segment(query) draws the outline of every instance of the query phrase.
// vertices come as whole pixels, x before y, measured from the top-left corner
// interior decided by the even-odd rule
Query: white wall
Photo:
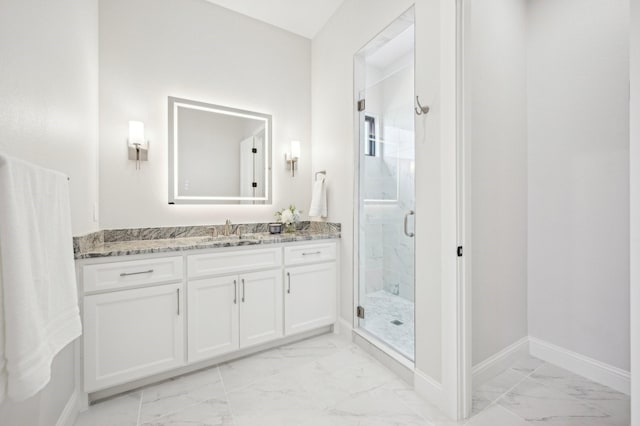
[[[160,2],[153,0],[102,0],[100,7],[100,227],[106,228],[188,225],[222,223],[227,217],[236,222],[272,221],[275,211],[293,204],[305,212],[309,209],[311,176],[310,119],[310,40],[201,0],[168,0]],[[167,96],[175,96],[273,115],[273,206],[202,206],[168,205],[167,150]],[[128,119],[145,121],[146,136],[150,140],[149,161],[142,164],[142,170],[136,172],[134,162],[127,160],[126,140]],[[295,178],[291,178],[285,167],[284,156],[292,140],[301,140],[301,158]]]
[[[93,207],[97,199],[98,39],[98,0],[55,0],[46,2],[31,0],[3,0],[0,4],[0,151],[68,174],[71,178],[70,184],[73,232],[78,235],[96,230],[97,225],[93,220]],[[55,424],[74,389],[75,371],[73,345],[68,345],[53,361],[51,382],[33,398],[20,403],[6,402],[0,405],[0,423],[10,425],[33,426],[50,426]]]
[[[629,371],[629,164],[628,78],[629,74],[628,49],[628,0],[530,0],[528,13],[528,170],[529,207],[528,212],[528,301],[529,335]]]
[[[471,5],[466,56],[469,71],[467,81],[468,111],[467,122],[472,162],[471,190],[472,238],[472,293],[473,365],[477,364],[527,335],[527,143],[526,88],[526,0],[487,0]]]
[[[73,234],[80,235],[95,230],[98,224],[93,219],[93,208],[98,199],[97,186],[97,9],[95,0],[58,0],[47,2],[31,0],[3,0],[0,5],[0,151],[70,175]]]
[[[640,426],[640,0],[631,0],[631,21],[630,26],[631,32],[630,45],[631,59],[630,78],[631,83],[630,162],[630,183],[631,207],[630,211],[631,243],[630,261],[631,271],[631,367],[632,376],[631,387],[632,426]]]

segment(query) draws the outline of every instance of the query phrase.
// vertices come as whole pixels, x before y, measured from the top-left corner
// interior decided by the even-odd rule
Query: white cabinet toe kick
[[[80,285],[84,334],[82,347],[84,392],[102,397],[228,360],[326,331],[335,324],[338,301],[338,244],[336,240],[325,240],[317,242],[286,243],[265,248],[244,247],[187,251],[168,254],[137,255],[78,260],[77,269]]]

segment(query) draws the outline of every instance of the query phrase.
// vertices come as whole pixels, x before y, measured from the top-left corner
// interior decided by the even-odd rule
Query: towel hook
[[[318,175],[321,174],[325,176],[326,178],[326,171],[324,170],[320,171],[319,171],[315,173],[315,180],[319,179],[318,178]]]
[[[422,106],[420,102],[419,103],[419,98],[420,97],[416,96],[416,102],[418,106],[419,107],[415,107],[415,111],[417,115],[421,115],[426,114],[430,111],[430,107],[428,106]]]

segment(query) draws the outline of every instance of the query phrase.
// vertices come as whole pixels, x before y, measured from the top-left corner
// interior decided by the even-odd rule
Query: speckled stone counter
[[[221,236],[224,232],[224,225],[154,228],[144,228],[105,230],[96,232],[79,237],[74,237],[74,254],[77,259],[168,252],[226,247],[273,244],[291,242],[340,238],[340,224],[321,222],[299,222],[294,233],[271,234],[267,232],[268,224],[264,223],[252,224],[235,224],[231,226],[229,237]]]

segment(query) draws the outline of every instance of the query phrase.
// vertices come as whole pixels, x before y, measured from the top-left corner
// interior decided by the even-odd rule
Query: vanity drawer
[[[285,265],[293,265],[317,262],[336,260],[336,244],[332,242],[333,243],[327,243],[304,245],[285,247]]]
[[[183,259],[180,255],[176,257],[158,258],[141,260],[106,263],[83,266],[82,271],[84,289],[84,293],[112,289],[117,289],[154,283],[159,283],[182,280],[183,276]]]
[[[269,248],[271,249],[247,250],[241,250],[229,252],[212,253],[193,255],[189,255],[187,259],[187,265],[188,277],[192,278],[241,272],[250,270],[259,269],[276,268],[282,265],[282,248]]]

